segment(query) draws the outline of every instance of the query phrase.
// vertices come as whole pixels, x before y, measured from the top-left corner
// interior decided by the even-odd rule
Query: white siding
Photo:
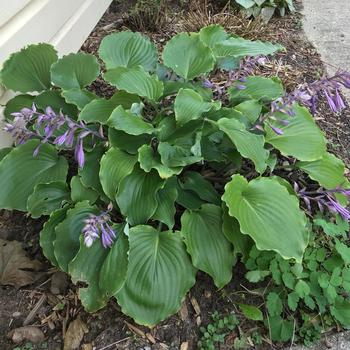
[[[11,53],[16,51],[29,44],[41,42],[47,42],[53,44],[61,55],[71,52],[77,51],[94,27],[111,2],[113,0],[0,0],[0,66],[8,57]],[[9,92],[6,92],[0,87],[0,105],[2,105],[13,95]],[[0,131],[0,148],[9,144],[9,137]]]

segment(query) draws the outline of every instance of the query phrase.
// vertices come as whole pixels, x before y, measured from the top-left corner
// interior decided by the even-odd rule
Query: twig
[[[125,338],[110,344],[99,349],[95,348],[93,349],[96,350],[104,350],[109,348],[113,346],[123,342],[131,338],[132,337],[128,337],[126,338]]]
[[[23,326],[26,326],[31,323],[32,319],[33,320],[37,313],[40,308],[46,300],[46,295],[44,294],[42,294],[40,298],[36,304],[30,312],[26,318],[23,323]]]

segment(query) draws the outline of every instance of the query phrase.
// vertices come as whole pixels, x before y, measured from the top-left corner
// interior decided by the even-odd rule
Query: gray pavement
[[[344,70],[350,71],[350,0],[303,0],[303,11],[304,17],[303,24],[304,30],[308,38],[314,45],[321,56],[327,68],[328,73],[331,74],[340,68]],[[343,91],[350,102],[350,91]]]

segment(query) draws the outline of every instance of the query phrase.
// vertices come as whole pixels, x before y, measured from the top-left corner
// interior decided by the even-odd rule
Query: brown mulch
[[[47,275],[35,285],[17,291],[12,287],[0,287],[0,349],[12,349],[16,347],[4,335],[11,329],[21,326],[24,320],[44,294],[45,300],[38,310],[31,323],[41,328],[46,333],[48,349],[63,349],[63,336],[70,322],[79,315],[86,324],[89,332],[85,334],[82,344],[86,344],[85,350],[92,349],[91,344],[98,349],[177,349],[188,342],[188,349],[196,349],[199,333],[199,326],[208,324],[211,314],[215,311],[222,313],[238,312],[233,301],[242,301],[241,297],[252,298],[249,293],[240,294],[246,284],[243,278],[243,268],[239,265],[235,266],[233,281],[221,291],[216,290],[210,278],[203,274],[198,274],[198,282],[189,294],[180,313],[171,317],[151,330],[134,325],[130,319],[122,315],[116,301],[111,301],[105,309],[92,315],[85,313],[77,299],[76,288],[72,284],[64,295],[55,296],[50,291],[50,266],[46,262]],[[287,91],[291,91],[304,82],[311,82],[324,74],[324,67],[319,56],[314,48],[306,39],[301,28],[302,15],[296,14],[274,19],[268,24],[251,21],[231,12],[222,6],[217,16],[201,6],[203,2],[197,0],[197,5],[183,12],[175,1],[158,32],[146,32],[156,43],[160,47],[176,33],[185,30],[196,30],[203,25],[214,23],[221,23],[230,31],[249,39],[269,40],[283,44],[287,50],[270,59],[269,65],[261,70],[260,74],[280,77],[286,86]],[[0,238],[22,241],[29,255],[44,262],[38,242],[38,234],[42,226],[42,221],[28,219],[22,213],[1,211],[0,216]],[[320,103],[316,119],[330,141],[329,147],[349,165],[350,161],[349,149],[350,139],[349,109],[337,115],[333,114],[325,103]],[[116,31],[128,29],[132,22],[128,16],[128,12],[134,1],[114,1],[83,45],[83,51],[95,54],[103,37]],[[99,95],[109,97],[115,91],[101,80],[97,80],[90,88]],[[258,349],[271,349],[267,334],[263,345]],[[243,330],[250,330],[251,324],[241,324]],[[229,349],[233,345],[226,345],[219,349]]]

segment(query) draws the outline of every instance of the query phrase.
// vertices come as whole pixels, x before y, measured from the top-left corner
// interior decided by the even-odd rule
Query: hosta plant
[[[31,45],[12,55],[3,65],[1,80],[6,87],[20,93],[7,103],[5,110],[7,122],[4,128],[14,136],[15,146],[1,150],[0,175],[0,208],[28,212],[34,219],[44,215],[47,220],[40,234],[40,242],[44,255],[57,267],[70,275],[74,283],[79,283],[79,296],[86,310],[93,312],[104,307],[110,298],[116,299],[124,313],[132,317],[137,323],[152,326],[176,312],[189,289],[194,285],[197,270],[203,271],[211,276],[217,288],[223,288],[231,279],[237,253],[248,254],[253,244],[259,251],[274,251],[282,258],[301,264],[308,241],[308,223],[317,206],[325,211],[338,211],[344,218],[350,216],[345,207],[348,191],[343,162],[327,151],[325,138],[305,105],[314,106],[320,93],[326,94],[337,110],[343,108],[338,91],[340,85],[349,84],[349,76],[344,74],[286,95],[279,79],[250,76],[244,65],[264,64],[264,56],[283,49],[280,45],[242,39],[228,34],[219,26],[209,26],[196,33],[180,33],[168,42],[160,55],[152,42],[139,33],[121,32],[104,37],[98,54],[105,68],[102,72],[96,57],[84,53],[70,54],[59,59],[54,48],[46,44]],[[101,73],[104,80],[116,88],[113,96],[107,100],[86,89]],[[281,168],[309,175],[309,182],[300,183]]]

